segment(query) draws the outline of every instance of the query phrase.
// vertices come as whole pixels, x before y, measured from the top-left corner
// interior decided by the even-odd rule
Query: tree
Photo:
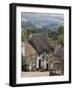
[[[26,30],[23,30],[21,33],[21,40],[22,42],[26,40],[27,39],[27,35]]]
[[[60,26],[58,29],[58,34],[59,32],[58,39],[58,43],[60,44],[64,44],[64,26]]]
[[[58,30],[56,31],[60,34],[64,34],[64,26],[59,26]]]
[[[27,58],[23,56],[21,57],[22,59],[21,58],[22,62],[22,71],[28,71],[28,67],[29,65],[27,63]]]

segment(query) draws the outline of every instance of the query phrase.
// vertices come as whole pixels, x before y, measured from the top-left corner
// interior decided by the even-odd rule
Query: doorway
[[[48,63],[46,63],[46,70],[48,70]]]
[[[41,59],[39,59],[39,69],[41,69]]]

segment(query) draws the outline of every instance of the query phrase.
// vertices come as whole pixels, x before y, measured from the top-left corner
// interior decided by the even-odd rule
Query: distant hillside
[[[64,15],[62,14],[56,14],[50,13],[52,14],[37,13],[21,13],[21,24],[23,25],[21,25],[23,29],[29,28],[30,27],[36,30],[39,29],[37,30],[41,30],[43,27],[45,31],[46,30],[49,29],[54,30],[60,26],[64,24]]]

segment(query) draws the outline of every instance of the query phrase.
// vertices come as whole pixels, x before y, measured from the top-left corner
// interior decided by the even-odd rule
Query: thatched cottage
[[[54,53],[54,58],[55,58],[53,62],[54,63],[54,67],[58,72],[58,74],[63,75],[64,73],[64,46],[65,45],[62,44],[58,45],[58,48],[56,45]]]
[[[64,75],[64,45],[62,44],[58,44],[60,45],[56,45],[54,49],[54,52],[52,54],[52,59],[50,64],[51,68],[50,66],[51,70],[55,71],[56,74],[60,75]]]
[[[46,33],[41,33],[31,34],[33,33],[29,30],[27,34],[28,34],[28,38],[27,42],[23,42],[22,45],[22,52],[23,56],[27,59],[26,62],[28,65],[28,69],[31,70],[40,70],[38,69],[43,70],[48,70],[48,56],[50,49],[50,47],[48,43],[48,37]]]

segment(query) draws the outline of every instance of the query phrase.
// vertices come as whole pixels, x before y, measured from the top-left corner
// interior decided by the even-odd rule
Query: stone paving
[[[23,72],[21,73],[21,77],[32,77],[45,76],[49,76],[49,72],[48,71],[42,72],[37,71],[35,72]]]

